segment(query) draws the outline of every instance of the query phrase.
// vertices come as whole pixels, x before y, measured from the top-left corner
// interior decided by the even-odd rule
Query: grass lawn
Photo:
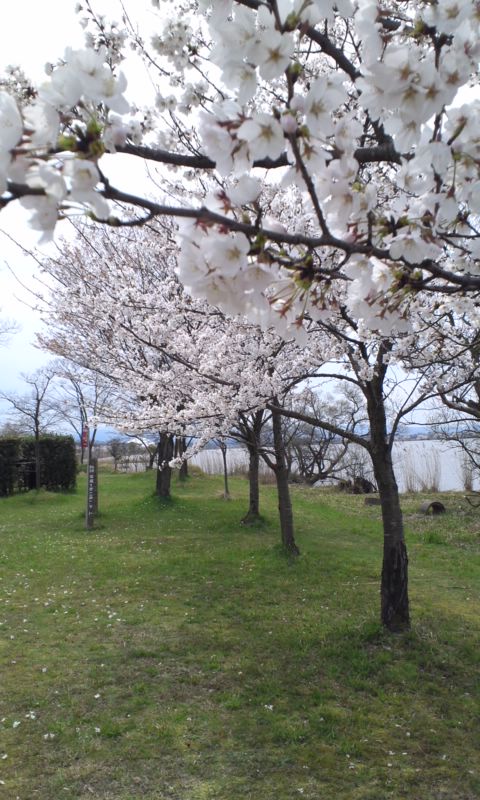
[[[75,495],[31,494],[0,500],[0,720],[0,800],[91,800],[285,800],[303,797],[312,800],[474,800],[480,799],[479,648],[480,513],[456,495],[441,495],[448,512],[439,518],[420,515],[421,496],[404,498],[410,565],[412,631],[393,637],[378,626],[381,535],[378,507],[364,507],[363,498],[300,488],[293,489],[300,559],[291,562],[280,552],[274,487],[261,487],[265,523],[253,529],[238,524],[246,509],[247,483],[242,478],[232,479],[232,502],[221,500],[221,479],[197,475],[174,487],[174,501],[163,505],[152,495],[154,474],[100,474],[100,514],[93,532],[83,530],[84,476]]]

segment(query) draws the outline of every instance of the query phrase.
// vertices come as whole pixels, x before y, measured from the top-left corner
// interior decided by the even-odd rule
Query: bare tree
[[[158,445],[157,436],[154,434],[137,434],[126,434],[129,438],[140,446],[142,455],[144,456],[145,470],[152,470],[158,454]],[[119,442],[122,440],[111,440]]]
[[[287,437],[289,441],[287,448],[290,454],[291,471],[296,472],[300,481],[312,485],[319,481],[324,481],[339,474],[342,468],[349,444],[348,440],[317,426],[312,426],[301,421],[284,418],[284,427],[293,422],[294,428]],[[293,397],[292,407],[297,408],[301,413],[319,418],[322,412],[340,427],[348,428],[348,418],[354,416],[354,407],[344,398],[324,397],[314,389],[302,393],[297,397]]]
[[[120,438],[116,437],[111,439],[107,443],[108,454],[109,453],[113,459],[114,463],[114,471],[117,472],[118,470],[118,466],[120,462],[127,452],[127,443],[123,441]]]
[[[15,334],[20,330],[20,326],[15,321],[8,318],[0,318],[0,346],[5,346],[9,342],[11,335]]]
[[[470,385],[450,396],[443,395],[444,407],[431,416],[431,421],[434,434],[447,446],[461,452],[461,459],[462,479],[466,490],[471,491],[476,478],[480,478],[480,398],[476,398]]]
[[[368,493],[376,490],[374,483],[371,459],[365,449],[353,443],[349,448],[347,453],[341,464],[343,477],[339,484],[339,488],[355,494],[359,494]]]
[[[59,419],[71,426],[75,432],[80,445],[80,460],[83,465],[85,452],[88,447],[91,451],[94,445],[97,433],[97,425],[95,420],[103,413],[108,406],[114,394],[114,389],[111,382],[106,378],[97,372],[83,369],[67,359],[59,359],[52,363],[52,368],[59,379],[55,383],[55,395],[52,401],[56,406]]]
[[[465,480],[467,484],[472,484],[475,476],[480,476],[480,333],[471,313],[466,312],[462,315],[444,314],[439,317],[438,347],[436,357],[423,367],[426,379],[438,386],[438,395],[443,405],[434,409],[430,422],[437,437],[462,453],[463,459]]]
[[[60,417],[52,392],[52,383],[55,374],[50,368],[43,368],[30,375],[21,374],[25,382],[31,389],[23,395],[12,393],[0,393],[0,397],[11,405],[12,413],[9,422],[18,423],[23,432],[33,435],[34,439],[35,465],[35,489],[40,490],[41,483],[40,438],[42,434],[58,423]]]

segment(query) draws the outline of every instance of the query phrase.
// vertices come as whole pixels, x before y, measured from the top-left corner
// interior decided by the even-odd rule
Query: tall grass
[[[203,451],[192,457],[191,462],[194,465],[200,467],[204,473],[211,476],[223,474],[223,463],[221,453],[218,449],[208,449]],[[239,447],[227,449],[227,466],[229,475],[248,478],[248,456],[247,452],[244,448]],[[260,481],[265,484],[271,483],[275,483],[275,477],[273,472],[261,458],[259,466],[259,473]]]
[[[417,492],[436,493],[440,491],[441,475],[441,466],[439,453],[431,449],[427,449],[418,443],[415,453],[407,452],[403,458],[402,469],[403,484],[406,492],[411,493]]]

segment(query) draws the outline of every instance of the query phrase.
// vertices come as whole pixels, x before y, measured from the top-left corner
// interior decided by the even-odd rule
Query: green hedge
[[[0,438],[0,496],[7,496],[13,494],[18,482],[18,463],[20,459],[20,446],[21,440],[17,438]]]
[[[76,465],[75,446],[73,437],[60,435],[45,435],[40,438],[40,472],[41,486],[50,491],[63,491],[75,488],[76,482]],[[19,437],[15,439],[0,439],[0,495],[5,496],[11,494],[15,491],[35,489],[35,442],[34,437]]]

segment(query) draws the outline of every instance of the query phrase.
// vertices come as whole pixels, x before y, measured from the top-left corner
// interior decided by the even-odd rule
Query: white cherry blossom
[[[98,167],[93,163],[87,160],[70,159],[66,161],[64,173],[71,180],[71,187],[69,193],[69,199],[75,202],[86,204],[92,208],[99,219],[107,219],[110,214],[110,208],[108,203],[96,190],[99,179]]]
[[[347,278],[341,266],[369,256],[377,266],[358,270],[353,290],[367,326],[408,314],[403,287],[426,293],[447,289],[473,293],[478,291],[480,140],[480,102],[473,91],[465,102],[465,91],[479,83],[480,23],[475,0],[390,4],[372,1],[284,0],[256,3],[171,1],[146,34],[102,21],[101,33],[93,20],[84,19],[86,47],[65,49],[61,62],[52,61],[37,95],[0,93],[0,185],[4,205],[19,199],[33,210],[32,224],[52,232],[54,212],[61,218],[74,209],[118,225],[166,215],[189,217],[191,227],[181,229],[180,273],[198,296],[222,297],[228,310],[256,314],[269,325],[275,312],[282,333],[305,326],[309,314],[322,319],[336,312]],[[99,180],[105,153],[145,157],[159,167],[162,180],[145,197]],[[148,109],[130,108],[125,98],[126,80],[120,68],[128,59],[128,44],[144,62],[158,98]],[[381,312],[371,300],[382,294]]]
[[[334,132],[334,118],[330,109],[340,106],[347,100],[348,96],[342,85],[341,80],[338,76],[321,76],[314,81],[303,102],[304,109],[307,123],[310,127],[312,132],[319,132],[321,136],[325,139]]]
[[[254,202],[260,195],[262,186],[259,179],[247,174],[240,177],[234,186],[227,188],[228,197],[235,206],[242,206]]]
[[[28,210],[32,211],[30,218],[30,226],[35,230],[41,232],[39,243],[47,242],[52,240],[58,217],[58,202],[51,196],[32,196],[23,197],[20,201],[21,205]]]
[[[255,115],[241,124],[237,131],[237,137],[242,140],[248,143],[249,150],[252,160],[269,157],[274,159],[281,155],[285,147],[284,133],[281,125],[274,117],[264,113]]]
[[[278,77],[287,69],[294,51],[294,41],[290,34],[281,33],[273,28],[267,28],[259,36],[255,46],[251,51],[250,57],[259,67],[259,71],[262,78],[268,81]]]
[[[60,116],[53,106],[41,100],[37,100],[25,108],[24,115],[25,122],[27,129],[32,131],[30,137],[31,145],[35,148],[40,147],[52,148],[56,146],[60,129]]]
[[[20,113],[14,99],[4,91],[0,91],[0,151],[4,153],[9,151],[16,146],[21,138],[23,129],[22,120]]]
[[[64,178],[51,165],[40,163],[29,170],[25,177],[26,183],[33,188],[40,188],[44,189],[46,195],[59,203],[67,196],[67,187]]]

